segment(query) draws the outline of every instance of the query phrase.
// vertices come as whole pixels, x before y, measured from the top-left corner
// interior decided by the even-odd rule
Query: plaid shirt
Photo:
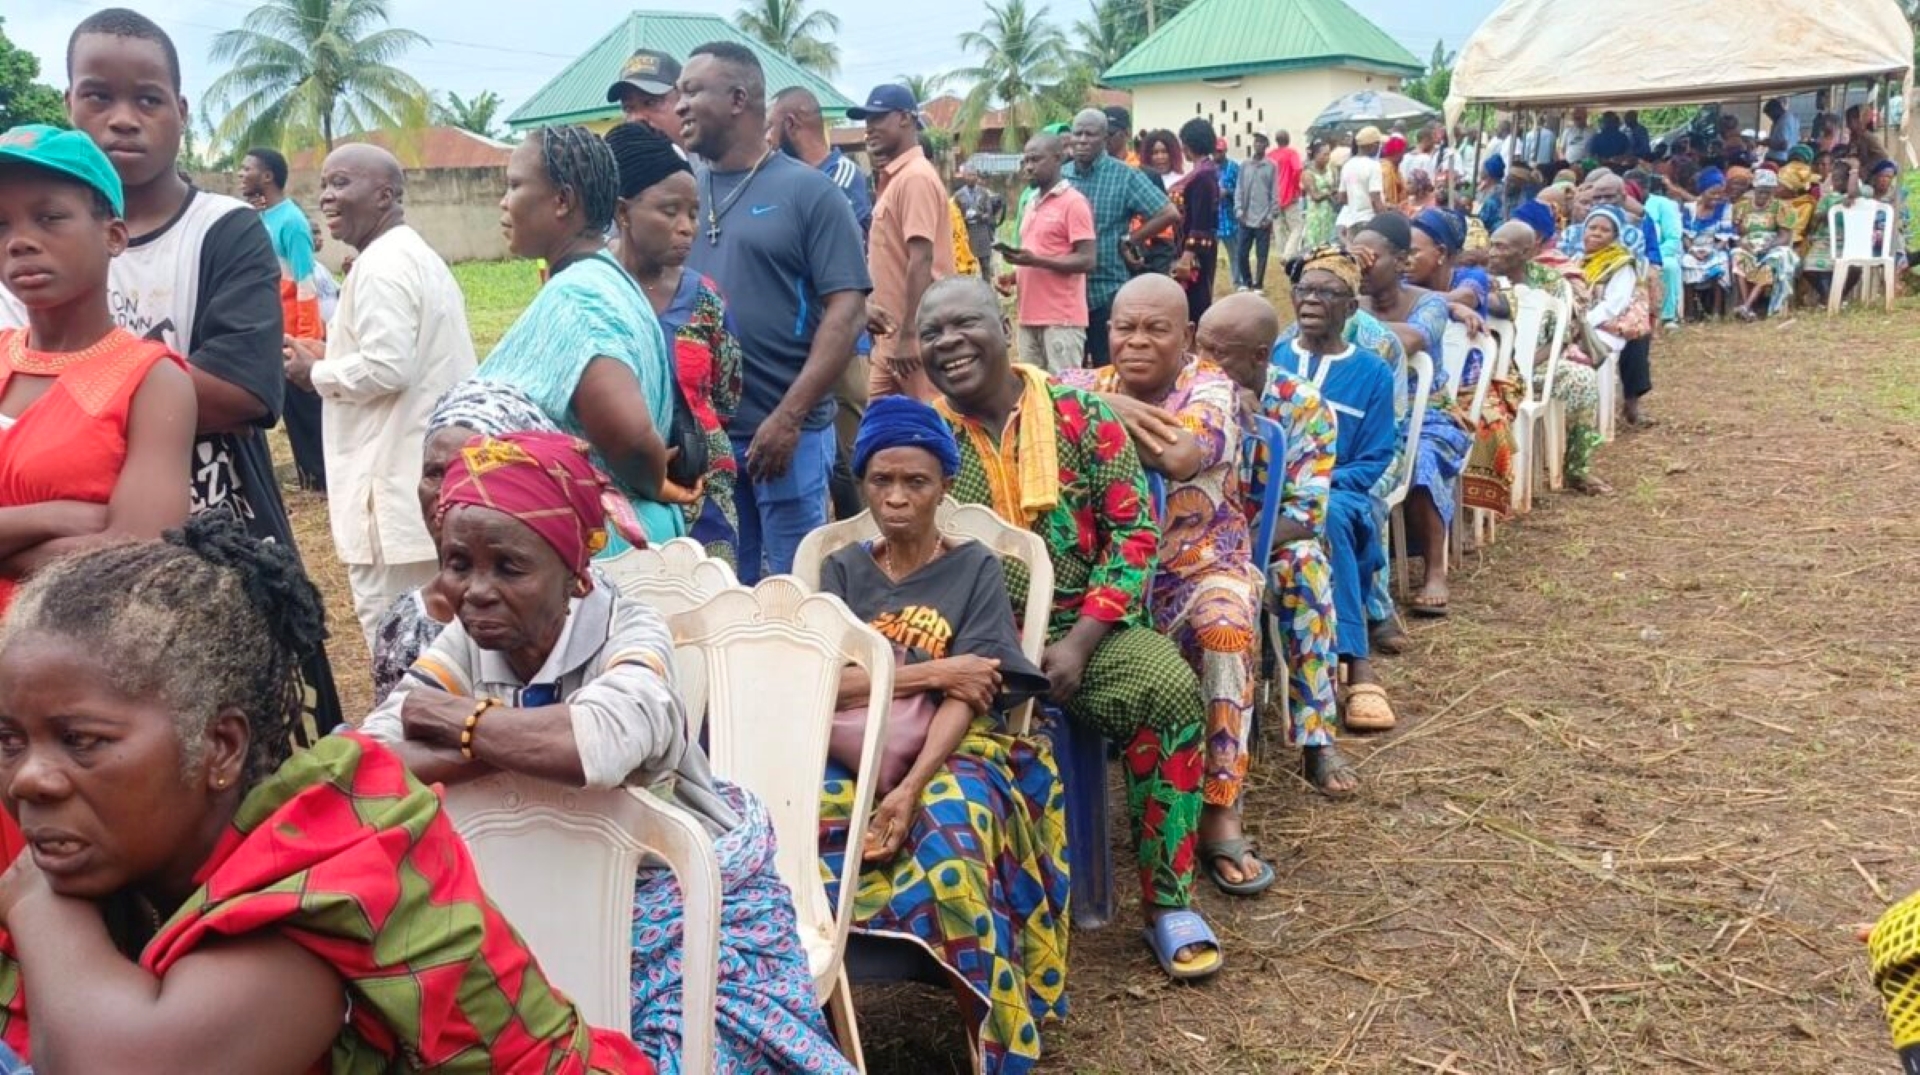
[[[1096,264],[1087,279],[1088,305],[1095,309],[1109,306],[1129,275],[1120,251],[1120,242],[1127,234],[1133,217],[1150,217],[1167,205],[1169,200],[1163,189],[1144,173],[1103,153],[1085,176],[1076,162],[1067,162],[1062,173],[1088,200],[1092,207],[1095,229]]]

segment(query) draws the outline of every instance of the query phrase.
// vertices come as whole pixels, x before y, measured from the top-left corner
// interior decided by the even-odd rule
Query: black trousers
[[[1263,289],[1272,242],[1272,225],[1263,228],[1253,229],[1243,225],[1235,238],[1234,249],[1234,264],[1239,285]],[[1257,256],[1257,267],[1250,271],[1250,254]]]
[[[285,390],[282,415],[288,440],[293,454],[298,482],[302,488],[319,492],[326,492],[326,478],[322,431],[322,401],[317,394],[288,383]]]
[[[1653,388],[1651,373],[1651,353],[1652,334],[1645,337],[1627,342],[1621,354],[1619,366],[1623,389],[1627,398],[1638,399],[1650,393]]]

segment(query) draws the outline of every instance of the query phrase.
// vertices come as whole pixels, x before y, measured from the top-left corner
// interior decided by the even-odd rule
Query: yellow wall
[[[1132,88],[1135,131],[1162,128],[1177,132],[1181,124],[1198,115],[1208,119],[1228,142],[1232,156],[1242,159],[1250,149],[1253,132],[1289,129],[1296,147],[1304,147],[1304,133],[1309,123],[1336,98],[1365,89],[1397,89],[1401,81],[1396,77],[1346,68],[1319,68],[1248,76],[1230,85],[1196,81],[1152,84]]]

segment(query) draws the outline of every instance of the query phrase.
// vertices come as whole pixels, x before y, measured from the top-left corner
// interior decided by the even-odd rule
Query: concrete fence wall
[[[407,170],[406,219],[448,263],[506,259],[509,254],[500,222],[499,202],[505,190],[504,167]],[[290,174],[288,193],[311,219],[318,221],[318,173],[297,171]],[[237,176],[229,173],[202,173],[192,178],[202,189],[239,196]],[[337,272],[349,249],[329,238],[321,254],[322,261]]]

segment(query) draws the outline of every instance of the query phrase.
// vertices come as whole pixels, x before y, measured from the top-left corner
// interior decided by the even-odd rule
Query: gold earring
[[[217,789],[225,789],[229,782],[227,777],[216,778],[215,785]]]

